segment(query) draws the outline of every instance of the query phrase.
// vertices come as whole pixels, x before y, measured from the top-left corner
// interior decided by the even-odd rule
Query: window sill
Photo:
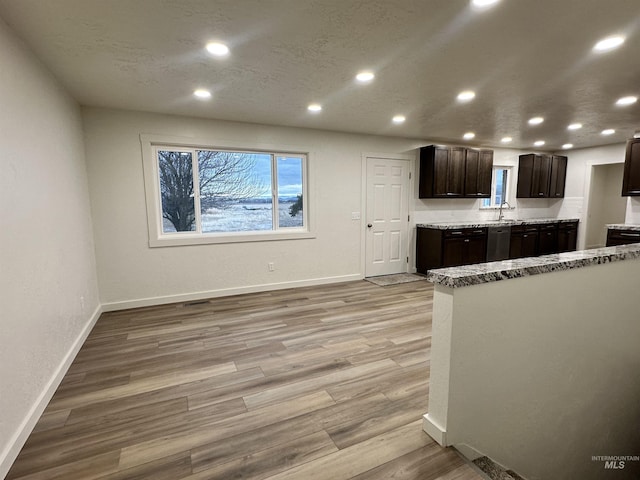
[[[501,208],[498,206],[482,206],[478,208],[481,210],[498,210]],[[515,207],[503,207],[502,210],[504,211],[511,210],[515,210]]]
[[[150,248],[214,244],[240,243],[305,239],[311,239],[317,237],[314,233],[307,231],[301,231],[278,232],[257,232],[202,234],[182,234],[180,233],[163,235],[157,238],[150,239],[149,244]]]

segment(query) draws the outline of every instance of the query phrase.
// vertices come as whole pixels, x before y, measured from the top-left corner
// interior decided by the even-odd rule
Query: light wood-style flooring
[[[421,417],[427,410],[433,286],[425,281],[382,287],[363,281],[252,294],[102,314],[9,473],[8,479],[147,479],[164,480],[247,479],[360,479],[476,480],[482,478],[452,450],[442,448],[421,431]]]

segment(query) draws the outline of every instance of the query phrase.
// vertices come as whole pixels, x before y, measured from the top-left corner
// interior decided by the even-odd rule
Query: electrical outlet
[[[269,262],[268,265],[268,270],[269,272],[273,272],[275,269],[275,267],[274,262]]]

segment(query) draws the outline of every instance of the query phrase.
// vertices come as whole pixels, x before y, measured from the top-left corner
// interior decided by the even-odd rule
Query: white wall
[[[442,439],[435,425],[444,430],[445,443],[485,455],[531,480],[572,479],[640,478],[640,462],[628,462],[624,471],[604,471],[604,462],[592,462],[591,455],[637,455],[640,442],[640,375],[638,368],[640,361],[637,286],[640,258],[454,289],[437,286],[434,297],[429,410],[424,429],[435,431],[434,439]]]
[[[54,79],[13,34],[7,25],[0,20],[0,57],[2,61],[0,72],[0,156],[2,164],[0,179],[0,302],[2,308],[0,330],[0,478],[4,477],[53,392],[96,316],[99,307],[80,111],[75,102],[63,92]]]
[[[101,300],[109,308],[201,297],[322,282],[362,278],[361,254],[364,222],[351,220],[351,212],[365,212],[362,203],[362,153],[413,154],[416,147],[425,144],[418,141],[246,124],[172,116],[90,108],[83,111],[88,166]],[[153,248],[148,247],[148,239],[140,133],[205,139],[211,142],[242,147],[261,145],[308,149],[312,152],[310,160],[312,209],[317,236],[313,239]],[[267,262],[275,263],[275,272],[267,272]]]

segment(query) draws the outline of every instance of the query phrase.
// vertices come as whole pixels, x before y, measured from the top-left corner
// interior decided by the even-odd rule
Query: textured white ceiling
[[[462,134],[471,130],[477,134],[471,145],[499,146],[502,136],[512,136],[514,147],[529,149],[538,138],[547,141],[544,150],[557,150],[567,141],[581,147],[625,141],[640,127],[640,102],[624,109],[613,104],[621,95],[640,95],[640,0],[503,0],[493,8],[477,12],[464,0],[0,0],[0,16],[16,31],[81,104],[269,124],[429,139],[463,144]],[[600,38],[619,32],[628,37],[621,49],[596,56],[591,49]],[[203,49],[212,39],[226,42],[232,50],[229,58],[215,59]],[[377,76],[369,86],[354,83],[354,74],[363,69],[373,70]],[[455,96],[465,88],[477,91],[476,99],[463,105]],[[196,100],[191,93],[201,86],[214,92],[210,101]],[[305,109],[311,101],[323,104],[323,112],[313,115]],[[407,118],[405,125],[391,125],[391,117],[402,112]],[[539,115],[546,119],[543,124],[532,128],[526,120]],[[575,121],[585,125],[573,133],[565,127]],[[616,135],[605,137],[599,133],[606,128],[616,129]]]

